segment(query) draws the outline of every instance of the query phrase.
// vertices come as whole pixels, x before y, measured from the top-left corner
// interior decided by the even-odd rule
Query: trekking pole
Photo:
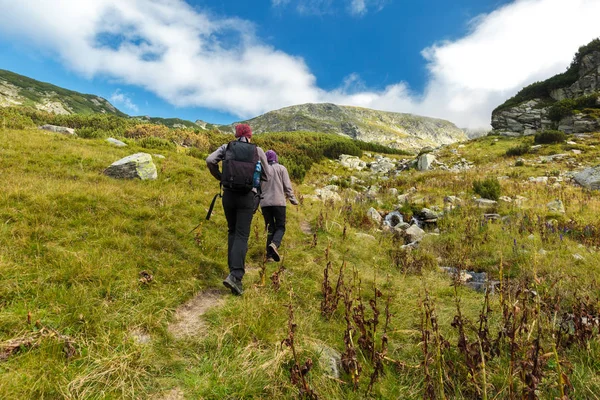
[[[214,209],[214,208],[217,198],[222,198],[222,187],[220,184],[219,189],[219,193],[216,194],[211,202],[208,212],[206,216],[206,220],[210,220],[211,215]],[[192,229],[189,233],[190,234],[200,227],[202,225],[203,221],[201,221],[197,226]]]

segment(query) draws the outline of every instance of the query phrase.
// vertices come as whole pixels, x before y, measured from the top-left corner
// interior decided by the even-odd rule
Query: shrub
[[[145,148],[153,148],[170,149],[175,148],[175,144],[165,139],[160,138],[156,137],[147,137],[140,140],[140,145]]]
[[[534,140],[535,144],[548,144],[561,143],[566,140],[566,136],[564,132],[556,130],[546,130],[536,134]]]
[[[23,129],[33,127],[35,127],[35,125],[31,118],[27,116],[20,113],[16,108],[9,107],[7,108],[0,108],[0,125],[2,128],[15,129]]]
[[[573,115],[573,111],[576,106],[575,100],[571,99],[565,99],[555,103],[549,108],[548,115],[549,119],[555,122],[559,121],[563,118],[568,116]]]
[[[517,160],[515,163],[515,167],[520,167],[524,166],[524,161],[522,160]]]
[[[162,125],[146,124],[139,124],[130,128],[125,131],[125,137],[133,139],[138,139],[152,137],[161,138],[165,138],[169,136],[170,131],[168,127]]]
[[[530,148],[529,144],[525,143],[524,143],[517,146],[512,147],[507,150],[505,154],[507,156],[521,156],[528,153],[530,149]]]
[[[473,182],[473,191],[483,198],[493,200],[499,200],[501,193],[501,187],[499,181],[495,178],[487,178],[482,181],[478,180]]]
[[[186,152],[189,156],[202,160],[206,159],[207,155],[206,153],[195,147],[190,147],[192,148],[188,148]]]
[[[103,138],[107,137],[106,132],[102,130],[90,127],[83,127],[76,130],[77,135],[82,138],[90,139],[97,138]]]

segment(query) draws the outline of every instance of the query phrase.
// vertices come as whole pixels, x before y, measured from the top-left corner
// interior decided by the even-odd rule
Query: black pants
[[[222,202],[228,226],[228,263],[230,274],[241,281],[245,273],[245,259],[248,248],[248,241],[250,233],[251,224],[255,208],[255,193],[251,191],[245,194],[224,190]]]
[[[268,206],[261,208],[262,212],[268,232],[266,245],[267,251],[267,257],[271,256],[272,251],[269,246],[272,243],[279,247],[285,232],[286,218],[286,206]]]

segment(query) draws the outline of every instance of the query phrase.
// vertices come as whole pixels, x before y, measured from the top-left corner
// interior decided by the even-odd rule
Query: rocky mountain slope
[[[284,131],[313,131],[337,134],[368,142],[372,142],[396,148],[417,150],[425,146],[437,146],[467,140],[466,134],[452,123],[448,121],[409,114],[379,111],[360,107],[340,106],[328,103],[316,104],[310,103],[283,108],[279,110],[272,111],[244,122],[249,123],[256,133]]]
[[[579,133],[596,131],[600,129],[600,39],[595,39],[587,45],[580,48],[568,70],[545,81],[535,83],[522,89],[518,94],[494,110],[492,114],[492,126],[499,133],[511,136],[529,135],[543,129],[558,129],[568,133]]]
[[[0,107],[15,106],[29,106],[41,110],[51,112],[58,114],[68,114],[79,113],[83,114],[96,113],[102,113],[115,114],[121,116],[127,116],[115,107],[107,100],[99,96],[84,94],[59,87],[48,83],[42,82],[5,70],[0,69]]]

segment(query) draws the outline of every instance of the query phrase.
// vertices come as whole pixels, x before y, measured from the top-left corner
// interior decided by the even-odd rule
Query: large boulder
[[[137,153],[121,159],[120,159],[109,166],[104,172],[105,175],[119,179],[133,179],[138,178],[142,180],[153,180],[157,178],[157,170],[150,154],[144,153]]]
[[[40,126],[39,129],[54,132],[72,136],[76,135],[74,129],[66,127],[47,124],[47,125]]]
[[[588,168],[574,175],[575,181],[586,188],[593,190],[600,190],[600,165],[594,167]]]
[[[431,169],[431,167],[436,158],[433,154],[427,153],[426,153],[419,156],[417,162],[417,169],[420,171],[425,171]]]

